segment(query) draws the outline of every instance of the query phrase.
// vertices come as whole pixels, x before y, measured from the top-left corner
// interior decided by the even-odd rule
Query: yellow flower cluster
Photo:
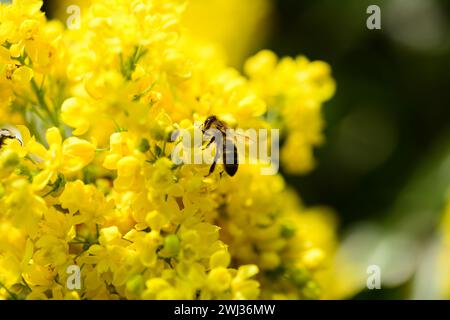
[[[186,3],[182,0],[97,0],[82,12],[80,29],[68,30],[59,22],[46,20],[39,0],[15,0],[10,4],[0,4],[0,125],[10,128],[17,137],[2,136],[0,154],[0,298],[39,299],[227,299],[319,298],[327,283],[319,283],[316,274],[327,265],[336,244],[333,215],[321,208],[305,209],[295,193],[288,188],[280,175],[262,176],[259,165],[240,165],[235,177],[222,176],[219,169],[207,178],[209,165],[175,164],[170,156],[175,144],[169,137],[176,128],[195,130],[195,122],[214,114],[231,126],[242,128],[281,128],[286,141],[282,156],[289,172],[306,172],[313,167],[312,148],[322,142],[320,106],[335,91],[329,68],[324,62],[310,62],[305,58],[277,60],[273,53],[264,51],[249,59],[245,67],[248,79],[226,65],[216,49],[192,39],[181,22]],[[81,289],[67,286],[71,265],[80,267]]]
[[[269,121],[282,128],[284,132],[285,142],[282,150],[281,159],[286,172],[293,174],[300,174],[308,172],[314,168],[313,148],[324,142],[322,133],[323,125],[321,110],[322,103],[331,98],[335,91],[335,83],[330,75],[331,71],[329,65],[321,61],[310,62],[306,57],[300,56],[295,59],[287,57],[279,61],[276,55],[269,51],[262,51],[247,61],[245,65],[245,72],[249,76],[251,85],[265,101],[268,107],[267,115]]]
[[[185,31],[188,32],[199,41],[207,42],[215,45],[226,52],[226,60],[233,66],[239,66],[248,55],[259,47],[266,38],[271,22],[269,18],[272,14],[273,8],[273,0],[189,0],[182,17],[182,23],[186,27]],[[66,20],[68,16],[66,9],[73,5],[77,5],[83,12],[94,0],[48,0],[52,9],[52,13],[62,20]]]

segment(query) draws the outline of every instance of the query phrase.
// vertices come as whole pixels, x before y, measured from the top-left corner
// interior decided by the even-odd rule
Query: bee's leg
[[[214,172],[216,164],[216,160],[215,159],[211,166],[209,170],[209,173],[204,177],[208,177]]]
[[[221,171],[220,174],[220,178],[222,178],[222,176],[224,172],[225,171]]]
[[[207,149],[215,140],[215,136],[214,135],[208,143],[207,143],[205,147],[203,147],[203,150]]]
[[[219,153],[216,149],[216,153],[214,157],[213,162],[209,170],[209,171],[208,175],[204,176],[206,177],[210,176],[214,171],[218,160],[220,155],[220,151]]]

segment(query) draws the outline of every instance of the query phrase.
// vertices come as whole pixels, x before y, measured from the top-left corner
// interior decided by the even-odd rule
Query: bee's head
[[[203,132],[210,129],[212,124],[217,121],[217,117],[213,115],[207,118],[203,124],[202,129]]]

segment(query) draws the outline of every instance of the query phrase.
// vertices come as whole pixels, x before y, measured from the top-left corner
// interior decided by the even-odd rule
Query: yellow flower
[[[65,186],[64,190],[59,197],[59,199],[62,208],[67,209],[72,214],[79,213],[74,218],[77,224],[84,223],[102,223],[112,210],[112,203],[107,201],[102,193],[93,185],[85,185],[80,179],[73,182],[68,182]]]
[[[37,250],[34,256],[34,261],[40,265],[44,265],[51,264],[49,265],[59,266],[65,264],[68,258],[68,246],[67,242],[63,239],[59,239],[53,236],[49,235],[44,235],[36,242],[36,246]]]
[[[12,76],[12,80],[23,84],[24,83],[28,83],[31,79],[33,76],[33,71],[29,67],[23,66],[18,68],[13,72]]]
[[[62,120],[68,125],[77,129],[73,131],[73,135],[80,135],[84,134],[88,130],[90,126],[90,122],[85,119],[92,117],[91,116],[94,112],[94,110],[88,106],[87,102],[82,99],[82,98],[76,97],[65,100],[61,107],[61,112]]]
[[[36,235],[38,224],[43,214],[46,212],[47,208],[43,199],[34,194],[32,187],[26,179],[21,178],[12,182],[7,193],[2,200],[5,207],[3,214],[10,218],[13,223],[18,227],[23,229],[28,234],[33,237]]]
[[[42,171],[33,178],[33,185],[36,190],[40,190],[44,188],[49,181],[54,182],[58,172],[65,174],[72,174],[80,170],[93,160],[95,152],[95,145],[84,140],[74,137],[70,137],[63,142],[61,135],[57,128],[51,128],[47,130],[46,138],[50,148],[47,150],[41,145],[39,143],[35,142],[28,146],[30,153],[39,157],[40,166],[42,167]]]
[[[260,291],[258,282],[254,280],[248,280],[259,272],[258,267],[254,265],[244,265],[246,266],[241,266],[238,270],[236,275],[231,284],[233,293],[233,298],[238,300],[247,299],[254,299],[259,296]]]
[[[208,275],[208,286],[212,292],[222,292],[228,289],[229,289],[232,279],[232,277],[230,273],[226,268],[221,267],[217,268],[213,268]]]

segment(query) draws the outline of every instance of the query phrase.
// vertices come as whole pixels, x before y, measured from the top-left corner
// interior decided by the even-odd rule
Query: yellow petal
[[[42,171],[33,178],[33,189],[36,190],[42,190],[47,184],[50,180],[53,174],[54,173],[50,170],[47,169]]]
[[[28,67],[24,66],[22,66],[17,69],[14,72],[12,76],[12,78],[13,80],[22,84],[25,84],[29,82],[32,78],[34,74],[32,69]]]
[[[62,138],[58,128],[54,127],[48,129],[46,134],[46,138],[49,145],[49,146],[54,145],[61,145],[62,141]]]

